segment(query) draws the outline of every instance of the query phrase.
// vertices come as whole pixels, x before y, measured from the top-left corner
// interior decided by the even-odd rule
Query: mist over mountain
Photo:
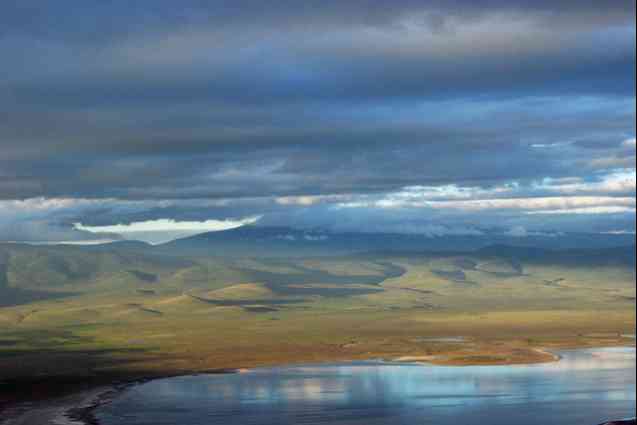
[[[507,246],[536,248],[556,250],[577,249],[600,249],[635,245],[635,235],[625,234],[597,234],[577,233],[528,235],[523,237],[494,233],[486,233],[478,235],[454,235],[432,236],[417,234],[353,232],[339,232],[317,229],[301,229],[279,226],[261,226],[250,225],[217,232],[208,232],[185,238],[175,240],[155,247],[158,252],[187,255],[238,256],[255,256],[259,257],[276,256],[332,255],[379,251],[431,251],[435,252],[454,251],[472,251],[498,244],[505,253]]]

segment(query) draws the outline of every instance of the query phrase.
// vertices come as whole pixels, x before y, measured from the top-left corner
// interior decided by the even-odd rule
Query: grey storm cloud
[[[517,196],[545,196],[538,183],[546,179],[576,179],[597,196],[634,197],[634,189],[607,193],[596,183],[621,170],[634,173],[635,149],[623,142],[635,138],[635,1],[448,1],[200,1],[49,1],[3,1],[0,15],[0,227],[17,229],[15,216],[9,223],[10,201],[36,199],[84,199],[102,202],[98,207],[69,204],[63,212],[20,221],[50,222],[66,230],[73,219],[98,224],[161,218],[200,219],[262,215],[264,223],[296,219],[303,226],[344,220],[355,213],[371,222],[392,221],[391,228],[412,228],[419,216],[434,231],[449,215],[381,209],[370,211],[338,209],[338,196],[385,199],[409,186],[494,189],[514,182],[524,189]],[[474,213],[454,224],[463,229],[488,225],[487,213]],[[306,196],[329,199],[317,205],[283,205],[276,198]],[[631,215],[617,215],[623,227]],[[540,220],[526,215],[523,221]]]

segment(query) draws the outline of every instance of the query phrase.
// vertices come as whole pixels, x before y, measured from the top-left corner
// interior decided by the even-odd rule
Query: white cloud
[[[276,203],[283,205],[295,205],[308,206],[313,205],[320,201],[320,198],[315,196],[291,196],[289,197],[280,197],[276,198]]]
[[[330,238],[326,235],[317,235],[305,234],[304,237],[305,240],[310,241],[324,241]]]
[[[101,226],[87,226],[80,223],[74,223],[75,229],[98,233],[110,232],[122,234],[136,232],[163,231],[216,231],[225,230],[256,222],[260,217],[256,216],[237,220],[228,219],[224,220],[188,221],[178,221],[171,219],[161,219],[138,222],[134,222],[127,224],[120,224]]]
[[[532,144],[531,147],[537,149],[546,149],[563,147],[568,145],[568,143],[551,143],[547,144],[537,143],[536,144]]]
[[[560,210],[567,211],[582,208],[595,208],[602,207],[606,208],[610,207],[617,208],[635,208],[635,199],[630,197],[607,197],[585,196],[573,196],[571,197],[548,197],[526,198],[493,199],[485,200],[455,201],[431,203],[432,208],[448,208],[459,209],[467,211],[475,211],[496,209],[519,210]]]
[[[562,181],[549,179],[545,179],[542,183],[536,186],[536,188],[563,194],[579,194],[590,193],[603,194],[635,192],[636,188],[636,173],[634,169],[631,171],[618,171],[604,176],[598,181],[588,182],[580,179],[572,181]]]
[[[162,219],[111,225],[99,226],[88,226],[81,223],[73,223],[76,230],[86,231],[99,234],[104,233],[111,233],[118,234],[127,239],[136,239],[143,240],[150,243],[161,243],[181,237],[184,237],[206,232],[228,230],[257,222],[262,216],[253,216],[240,219],[234,219],[195,221],[178,221],[171,219]]]
[[[635,208],[635,199],[630,197],[578,196],[555,196],[551,197],[506,198],[492,199],[482,199],[439,201],[415,200],[383,199],[370,202],[353,202],[340,205],[351,208],[372,207],[388,209],[397,208],[427,208],[441,210],[445,209],[467,211],[500,210],[562,210],[566,211],[578,208],[609,207]]]
[[[277,204],[281,205],[294,206],[310,206],[315,205],[321,203],[327,203],[341,201],[346,201],[352,197],[352,195],[342,194],[336,195],[313,195],[291,196],[278,197],[274,200]]]
[[[528,232],[525,227],[521,226],[515,226],[505,233],[505,235],[515,237],[524,237],[528,236]]]
[[[565,209],[530,211],[526,212],[526,214],[544,214],[548,215],[553,214],[608,214],[635,213],[636,209],[633,207],[607,206],[598,206],[594,207],[588,207]]]
[[[625,140],[622,144],[622,146],[626,148],[630,148],[635,149],[636,147],[636,139],[635,137]]]
[[[613,230],[609,231],[601,232],[602,234],[619,235],[634,235],[637,233],[633,230],[627,230],[623,229],[625,230]]]
[[[438,186],[409,186],[395,192],[378,195],[364,195],[350,196],[349,199],[336,200],[335,208],[374,208],[386,210],[412,208],[448,209],[466,211],[474,211],[496,209],[528,210],[549,209],[564,209],[599,206],[627,206],[634,207],[634,200],[630,196],[636,192],[636,177],[634,168],[619,170],[588,180],[577,177],[546,178],[527,184],[512,182],[506,184],[488,187],[448,185]]]
[[[89,208],[113,201],[113,199],[104,199],[98,200],[78,198],[48,198],[39,197],[20,200],[0,200],[0,214],[38,214],[42,212],[50,213],[62,210]]]
[[[518,214],[530,213],[559,214],[601,214],[625,212],[629,213],[635,210],[636,175],[634,169],[619,169],[612,172],[586,179],[577,176],[554,178],[549,177],[529,183],[512,182],[500,185],[483,187],[450,185],[436,186],[408,186],[399,191],[378,195],[359,195],[335,204],[335,208],[393,210],[422,209],[444,213],[475,213],[483,211],[506,211]]]

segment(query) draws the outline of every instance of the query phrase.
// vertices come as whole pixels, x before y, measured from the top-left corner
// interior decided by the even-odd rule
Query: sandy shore
[[[421,356],[415,355],[413,356],[403,356],[391,359],[392,362],[407,363],[424,363],[438,365],[465,366],[472,366],[479,365],[469,362],[454,361],[443,355],[429,355]],[[531,348],[529,352],[536,354],[536,356],[529,356],[522,362],[503,362],[497,365],[504,366],[518,364],[531,364],[556,362],[561,360],[561,356],[549,350],[537,348]]]

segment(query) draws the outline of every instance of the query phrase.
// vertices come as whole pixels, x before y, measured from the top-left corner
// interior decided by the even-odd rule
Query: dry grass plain
[[[392,258],[375,259],[347,258],[284,261],[240,260],[229,264],[207,259],[172,272],[163,273],[157,282],[117,282],[82,292],[69,285],[63,288],[77,295],[16,306],[0,308],[0,372],[5,383],[37,378],[156,376],[291,363],[383,358],[457,365],[529,363],[553,360],[547,349],[592,346],[633,345],[635,324],[635,269],[616,266],[598,267],[525,264],[516,268],[503,261],[452,257]]]

